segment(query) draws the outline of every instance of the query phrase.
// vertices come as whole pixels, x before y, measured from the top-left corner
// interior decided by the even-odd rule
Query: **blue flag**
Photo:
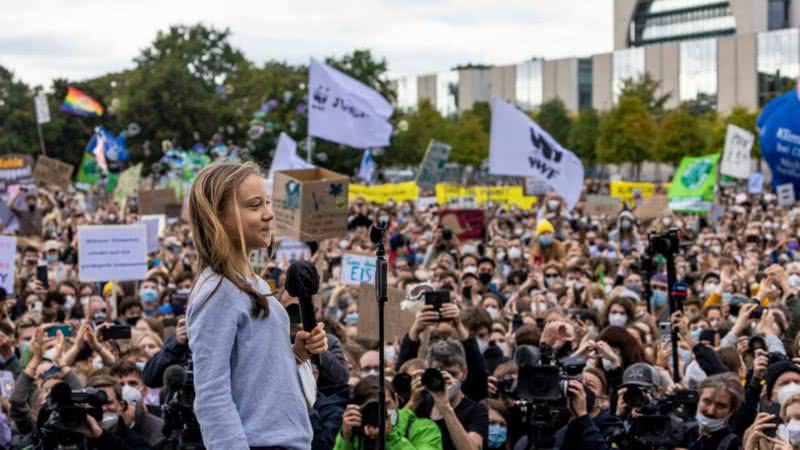
[[[360,167],[357,176],[365,181],[370,182],[373,178],[376,168],[376,163],[372,157],[369,149],[365,149],[362,158]]]

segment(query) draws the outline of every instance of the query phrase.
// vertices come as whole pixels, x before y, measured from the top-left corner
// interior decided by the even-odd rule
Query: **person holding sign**
[[[307,399],[298,376],[298,366],[303,367],[310,356],[327,350],[327,340],[321,323],[312,332],[298,331],[293,344],[290,339],[288,314],[271,292],[266,282],[255,274],[248,257],[252,250],[268,247],[271,241],[272,208],[264,179],[255,163],[223,163],[209,166],[201,171],[191,187],[189,206],[193,239],[199,256],[199,275],[192,289],[187,314],[189,345],[194,362],[195,410],[206,449],[243,450],[261,448],[293,450],[309,449],[312,439],[312,428],[309,420]]]

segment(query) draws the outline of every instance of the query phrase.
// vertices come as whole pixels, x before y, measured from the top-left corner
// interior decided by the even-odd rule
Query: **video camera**
[[[651,233],[649,236],[649,243],[648,250],[652,255],[660,254],[666,257],[679,254],[682,248],[686,248],[691,246],[691,242],[684,241],[682,232],[676,228],[672,228],[662,233]]]
[[[86,436],[80,433],[81,430],[89,430],[87,416],[91,415],[98,423],[102,423],[103,415],[102,407],[109,400],[104,390],[89,389],[73,391],[67,383],[61,382],[54,385],[37,418],[37,443],[36,448],[48,450],[53,449],[82,449],[87,448]]]
[[[200,427],[193,410],[195,395],[193,380],[193,369],[192,360],[188,359],[184,366],[174,365],[167,368],[164,373],[163,381],[167,393],[162,415],[164,420],[164,425],[162,432],[171,447],[189,450],[199,450],[204,449]]]
[[[676,391],[664,398],[639,407],[640,414],[633,419],[629,433],[623,439],[611,438],[622,448],[646,448],[659,449],[688,448],[697,425],[694,419],[698,401],[698,393],[694,390],[685,389]]]

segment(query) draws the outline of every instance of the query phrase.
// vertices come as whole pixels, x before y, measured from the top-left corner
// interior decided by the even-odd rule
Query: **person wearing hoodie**
[[[635,251],[642,255],[645,247],[639,238],[639,234],[636,219],[633,213],[628,210],[623,210],[618,215],[616,227],[609,234],[609,241],[618,244],[621,252],[626,256]]]

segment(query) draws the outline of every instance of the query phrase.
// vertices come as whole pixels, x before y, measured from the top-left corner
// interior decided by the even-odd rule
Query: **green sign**
[[[684,157],[673,179],[668,193],[670,208],[674,211],[701,213],[709,213],[713,204],[715,187],[717,183],[718,172],[719,154],[714,154],[697,157]]]

